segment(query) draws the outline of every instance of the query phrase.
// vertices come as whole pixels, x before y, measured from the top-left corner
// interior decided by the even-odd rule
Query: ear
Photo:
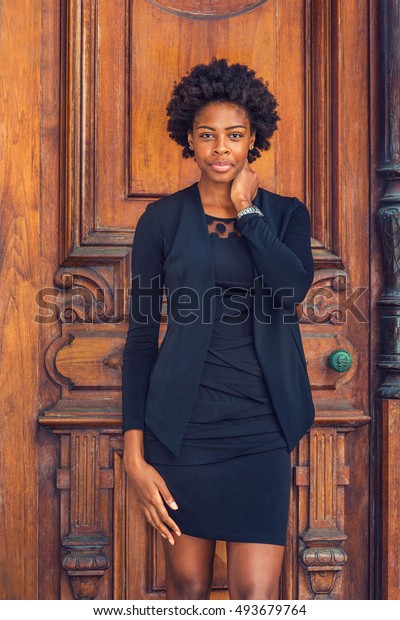
[[[251,148],[253,148],[255,143],[256,137],[256,133],[254,130],[250,135],[250,144]]]
[[[191,150],[194,150],[193,137],[193,136],[192,132],[188,131],[188,143]]]

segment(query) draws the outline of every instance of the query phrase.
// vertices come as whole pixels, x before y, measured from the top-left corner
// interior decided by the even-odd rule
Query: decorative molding
[[[307,294],[306,298],[301,304],[303,308],[301,322],[306,323],[327,323],[338,324],[343,323],[345,318],[342,314],[346,308],[345,302],[348,280],[348,275],[345,270],[335,269],[319,269],[315,271],[313,283]]]
[[[385,190],[379,201],[380,207],[377,214],[377,224],[382,243],[384,291],[377,303],[380,314],[381,347],[377,366],[385,371],[385,378],[376,395],[379,399],[400,399],[400,241],[400,193],[399,189],[400,173],[399,155],[400,151],[400,137],[398,129],[400,122],[400,55],[398,43],[400,30],[399,22],[400,16],[400,0],[388,0],[380,5],[381,54],[380,58],[382,82],[381,95],[381,146],[380,153],[381,161],[377,172],[384,182]]]
[[[49,347],[46,353],[45,362],[47,372],[54,382],[62,386],[61,399],[87,400],[89,407],[91,399],[105,396],[104,391],[108,392],[109,397],[120,395],[122,358],[127,326],[125,322],[120,324],[111,323],[97,324],[93,326],[81,323],[75,324],[63,324],[61,337],[55,340]]]
[[[216,19],[224,19],[243,14],[256,9],[267,2],[267,0],[171,0],[146,0],[152,5],[166,12],[182,17],[205,20]]]
[[[110,561],[104,552],[104,547],[110,544],[107,537],[99,535],[89,536],[72,536],[70,535],[63,538],[62,543],[67,552],[62,561],[62,566],[67,573],[70,579],[73,592],[75,599],[84,600],[91,600],[95,598],[98,592],[99,579],[103,577],[105,572],[110,566]]]
[[[56,273],[54,277],[54,281],[56,285],[63,293],[62,302],[58,305],[59,313],[59,319],[64,323],[103,323],[111,321],[114,317],[115,311],[113,293],[105,278],[92,268],[62,267]]]
[[[309,522],[308,526],[299,536],[301,543],[299,557],[303,567],[308,576],[309,586],[313,599],[331,599],[335,581],[347,562],[347,555],[344,549],[340,546],[348,537],[342,528],[344,509],[344,495],[339,493],[338,488],[350,484],[350,468],[343,463],[343,453],[342,446],[338,444],[339,431],[333,428],[311,428],[309,434],[309,466],[295,467],[295,485],[309,488],[308,507]]]
[[[125,481],[122,459],[120,385],[124,330],[109,321],[91,328],[93,309],[98,301],[113,309],[119,304],[114,291],[127,285],[132,231],[99,227],[96,188],[97,161],[98,31],[99,0],[67,0],[66,142],[62,149],[65,154],[65,203],[61,217],[63,229],[60,234],[62,267],[55,276],[57,287],[67,295],[62,310],[61,337],[50,345],[46,357],[46,367],[53,381],[61,387],[61,399],[39,417],[39,423],[60,436],[60,468],[57,472],[57,487],[61,495],[61,538],[65,553],[63,564],[77,598],[101,597],[101,585],[112,571],[114,576],[114,598],[146,597],[147,576],[143,578],[144,588],[136,587],[137,574],[148,559],[149,547],[155,549],[155,534],[149,542],[149,527],[132,500],[133,495]],[[340,131],[332,138],[336,126],[332,106],[332,61],[340,35],[332,22],[332,1],[320,3],[305,2],[306,83],[305,87],[307,144],[306,203],[318,207],[319,222],[314,222],[313,255],[317,269],[310,295],[315,295],[318,287],[327,289],[333,296],[321,302],[319,315],[303,315],[304,332],[316,322],[328,330],[335,346],[349,346],[338,331],[332,335],[332,324],[340,324],[340,304],[348,277],[335,241],[335,226],[340,220],[343,201],[332,196],[331,179],[336,177],[334,153],[340,139]],[[299,555],[314,598],[329,598],[346,565],[347,555],[341,546],[348,537],[343,530],[344,486],[350,484],[350,470],[343,460],[345,434],[368,422],[370,417],[346,400],[343,386],[353,375],[356,365],[344,373],[336,373],[326,365],[323,385],[318,387],[332,398],[315,398],[317,414],[311,435],[301,443],[310,442],[310,461],[295,468],[296,485],[308,491],[307,510],[311,520],[300,536],[302,546]],[[327,499],[333,499],[336,507],[327,526],[317,503],[322,494]],[[76,312],[73,307],[72,281],[83,288],[83,301]],[[130,19],[126,18],[126,42],[120,59],[129,58]],[[326,461],[319,462],[324,443],[329,437],[333,445]],[[108,496],[108,513],[103,499],[103,521],[100,517],[100,494],[112,489]],[[109,444],[114,438],[120,442],[119,452],[110,456]],[[308,368],[328,359],[328,348],[323,357],[311,359],[311,348]],[[144,195],[126,192],[123,199],[128,203]],[[81,366],[82,351],[93,353],[92,346],[96,352]],[[122,591],[122,576],[129,583],[128,592]],[[109,571],[110,557],[121,562]],[[129,107],[129,81],[125,92],[127,111]],[[158,570],[156,549],[152,570]],[[132,540],[135,545],[134,555],[128,553]],[[126,81],[129,77],[128,61],[124,67]],[[102,296],[96,297],[98,283],[103,290]],[[297,566],[295,552],[289,560]],[[156,590],[150,597],[157,598],[160,592]],[[132,0],[126,0],[128,11]]]
[[[61,219],[63,223],[61,255],[64,261],[97,260],[113,262],[117,266],[128,254],[126,248],[132,245],[132,230],[100,226],[99,221],[99,198],[97,194],[98,154],[98,83],[99,48],[98,33],[100,29],[98,0],[68,0],[66,95],[66,137],[65,203]],[[306,83],[306,129],[307,151],[310,155],[306,170],[306,204],[310,205],[313,220],[313,205],[317,205],[322,220],[314,225],[316,238],[312,239],[313,256],[317,267],[323,269],[343,269],[343,262],[340,256],[330,250],[335,245],[332,232],[334,225],[331,189],[329,180],[333,175],[333,151],[335,147],[330,129],[332,125],[331,94],[332,50],[335,43],[331,37],[332,1],[327,0],[321,6],[317,3],[305,3],[305,23],[309,30],[305,35],[307,64]],[[247,2],[240,0],[217,0],[206,3],[197,0],[168,2],[163,0],[148,1],[164,11],[181,11],[201,15],[201,13],[224,17],[238,10],[249,11],[260,7],[266,0]],[[132,208],[133,219],[137,219],[142,209],[141,204],[162,197],[163,193],[144,193],[132,187],[132,181],[127,178],[122,203]],[[124,44],[121,54],[127,59],[130,54],[130,23],[132,11],[132,0],[126,0],[126,26]],[[131,81],[129,63],[125,65],[125,118],[129,120]],[[129,157],[129,121],[125,128],[125,155]]]
[[[68,436],[68,450],[64,442],[61,458],[65,463],[66,458],[70,462],[57,472],[58,489],[68,492],[70,509],[69,516],[70,533],[62,538],[62,545],[67,552],[63,559],[62,564],[70,579],[75,599],[94,599],[98,592],[99,582],[110,565],[110,561],[103,549],[110,544],[109,538],[103,534],[99,505],[101,488],[111,489],[113,485],[112,470],[102,469],[103,476],[100,475],[100,434],[98,430],[71,430]]]
[[[399,536],[400,522],[399,468],[400,448],[400,271],[400,138],[399,130],[400,122],[400,0],[387,0],[379,3],[380,51],[380,164],[377,172],[384,184],[384,192],[379,201],[377,224],[382,246],[382,279],[385,287],[377,304],[379,313],[380,349],[377,365],[384,373],[383,381],[375,394],[380,425],[377,429],[377,452],[374,456],[374,462],[380,465],[375,479],[376,503],[374,512],[376,519],[376,536],[375,547],[380,550],[376,554],[375,563],[378,591],[374,598],[400,600]]]

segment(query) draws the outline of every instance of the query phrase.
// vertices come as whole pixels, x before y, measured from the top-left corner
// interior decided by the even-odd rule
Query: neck
[[[228,211],[234,211],[235,209],[231,199],[231,191],[232,181],[225,183],[214,183],[208,179],[202,176],[198,183],[198,187],[203,205],[205,209],[209,208],[217,210],[219,209],[223,210],[224,209]]]

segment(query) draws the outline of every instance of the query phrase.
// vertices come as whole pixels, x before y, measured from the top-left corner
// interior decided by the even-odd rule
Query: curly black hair
[[[187,133],[192,130],[194,120],[201,109],[212,102],[231,102],[241,107],[246,112],[250,122],[251,130],[256,132],[256,138],[253,149],[248,153],[248,162],[252,162],[261,156],[260,150],[267,151],[271,146],[270,139],[277,127],[277,122],[280,118],[275,109],[278,105],[275,98],[269,90],[267,82],[255,77],[255,72],[245,65],[237,63],[229,65],[225,58],[219,59],[213,58],[209,64],[199,64],[193,67],[187,75],[183,77],[179,83],[175,82],[171,98],[166,109],[168,117],[167,130],[170,137],[176,142],[183,147],[182,158],[194,157],[194,153],[189,149]]]

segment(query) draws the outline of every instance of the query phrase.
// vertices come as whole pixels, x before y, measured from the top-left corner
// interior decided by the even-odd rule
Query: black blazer
[[[182,440],[194,402],[212,332],[215,303],[212,291],[215,286],[210,239],[197,182],[189,187],[149,204],[138,220],[132,247],[132,291],[128,331],[123,355],[122,386],[123,431],[130,429],[144,429],[147,424],[162,443],[178,457]],[[295,305],[303,300],[313,281],[314,269],[310,241],[310,217],[307,208],[297,197],[285,197],[259,187],[254,203],[262,210],[264,217],[248,213],[235,222],[235,226],[245,237],[254,260],[254,282],[263,283],[264,291],[254,286],[254,305],[260,308],[261,298],[263,314],[253,315],[255,349],[268,386],[272,401],[290,451],[294,448],[313,422],[315,413]],[[162,292],[165,285],[167,301],[167,329],[159,350],[158,346]]]

